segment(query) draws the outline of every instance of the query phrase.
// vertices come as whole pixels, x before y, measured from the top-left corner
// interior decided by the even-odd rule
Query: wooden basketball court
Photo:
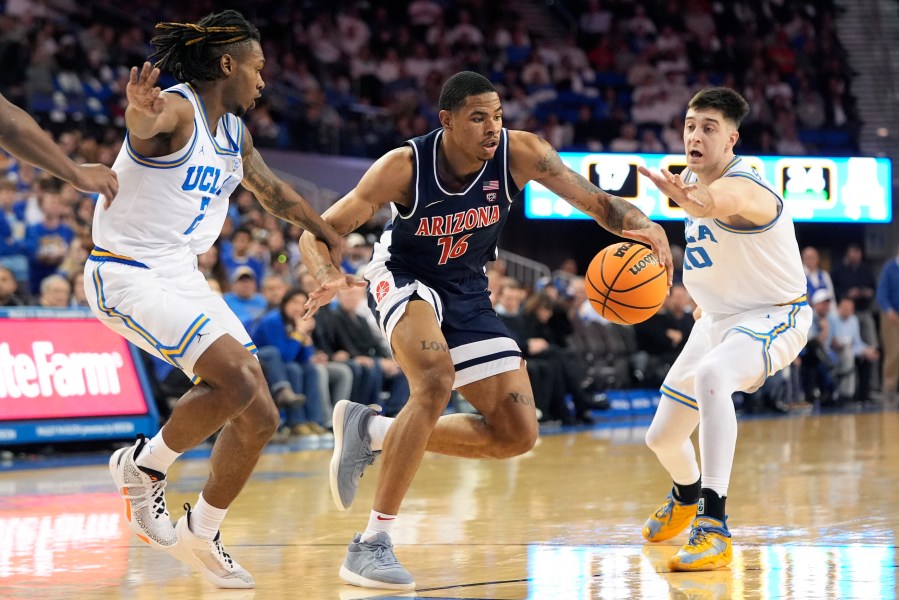
[[[731,569],[697,574],[667,573],[666,560],[686,538],[685,533],[666,545],[646,545],[639,534],[643,520],[662,501],[670,484],[643,440],[647,423],[544,435],[532,453],[509,461],[468,461],[428,455],[407,499],[395,539],[398,557],[415,576],[419,589],[414,593],[377,592],[343,585],[337,575],[347,541],[367,522],[377,465],[366,474],[353,509],[339,513],[332,504],[327,483],[329,449],[301,450],[294,446],[271,447],[226,519],[222,537],[231,554],[256,577],[258,588],[250,591],[218,591],[169,555],[146,547],[128,531],[103,456],[88,466],[0,472],[0,598],[104,599],[373,598],[404,597],[517,599],[756,598],[897,598],[896,534],[899,518],[899,412],[882,412],[742,420],[728,510],[735,551]],[[194,502],[207,470],[203,457],[180,460],[169,474],[168,503],[174,520],[182,515],[181,503]]]

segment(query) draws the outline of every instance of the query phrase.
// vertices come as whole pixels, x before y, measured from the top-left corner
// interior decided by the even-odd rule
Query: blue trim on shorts
[[[680,403],[694,410],[698,410],[698,401],[694,399],[663,384],[660,389],[662,395],[672,400]]]
[[[146,269],[150,269],[147,265],[130,257],[115,254],[97,246],[95,246],[91,252],[87,259],[94,262],[112,262]]]
[[[93,279],[95,291],[97,295],[99,309],[109,317],[115,317],[121,319],[128,328],[134,331],[146,340],[159,353],[160,357],[179,369],[184,370],[177,359],[183,356],[192,339],[210,322],[210,318],[202,313],[194,320],[176,344],[169,346],[163,344],[130,316],[120,312],[114,307],[107,306],[105,296],[103,292],[103,282],[100,273],[100,265],[94,271]]]
[[[796,324],[796,316],[801,308],[807,304],[805,301],[793,304],[786,322],[781,323],[767,332],[757,332],[741,326],[734,327],[733,330],[741,332],[758,341],[762,342],[766,376],[773,375],[772,362],[770,354],[770,348],[775,339],[782,333],[791,328],[795,328]]]

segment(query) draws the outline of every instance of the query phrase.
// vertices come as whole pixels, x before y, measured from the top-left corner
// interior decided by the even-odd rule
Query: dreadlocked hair
[[[241,45],[246,45],[253,41],[261,41],[258,29],[244,18],[240,12],[233,10],[226,10],[221,12],[209,14],[196,23],[176,23],[168,22],[158,23],[155,27],[163,32],[150,40],[156,51],[149,58],[155,61],[155,66],[168,71],[180,82],[190,82],[211,81],[223,77],[218,65],[219,58],[226,53],[233,54],[239,50]]]

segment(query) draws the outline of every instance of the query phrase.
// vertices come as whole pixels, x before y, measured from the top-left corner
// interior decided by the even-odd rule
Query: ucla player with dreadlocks
[[[141,348],[183,370],[197,384],[180,399],[162,430],[149,440],[140,435],[135,445],[114,452],[109,466],[125,506],[129,527],[145,542],[189,563],[218,588],[249,588],[255,585],[252,576],[227,554],[220,539],[219,528],[229,506],[241,490],[279,422],[279,414],[268,391],[250,336],[219,295],[214,294],[197,268],[197,255],[209,249],[221,232],[231,194],[241,182],[274,215],[310,231],[325,242],[336,259],[340,239],[302,197],[274,175],[264,163],[240,117],[253,106],[264,87],[261,72],[264,62],[258,30],[237,12],[229,10],[204,17],[197,23],[160,23],[161,34],[154,38],[156,66],[133,67],[127,87],[126,138],[114,165],[120,190],[107,211],[98,203],[93,222],[94,249],[85,268],[85,286],[91,308],[102,322]],[[166,471],[177,457],[221,429],[212,451],[210,475],[195,505],[173,527],[165,502]],[[171,72],[180,83],[163,91],[155,85],[161,68]]]

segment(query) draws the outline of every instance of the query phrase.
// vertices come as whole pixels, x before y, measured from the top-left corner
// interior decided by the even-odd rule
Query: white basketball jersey
[[[104,198],[98,200],[93,221],[93,239],[98,252],[130,259],[151,268],[194,263],[195,257],[209,249],[220,233],[227,214],[230,196],[243,177],[241,149],[244,125],[240,118],[227,113],[215,124],[208,123],[203,101],[191,85],[182,82],[164,91],[183,95],[194,107],[194,132],[184,147],[170,155],[157,157],[140,156],[132,147],[127,134],[113,168],[118,177],[119,191],[108,210],[103,208]]]
[[[768,224],[751,228],[737,228],[713,218],[685,218],[686,238],[683,279],[687,290],[705,313],[731,315],[759,308],[790,302],[806,294],[806,283],[793,223],[782,198],[755,170],[739,157],[735,157],[725,171],[723,177],[743,177],[765,188],[776,197],[781,212]],[[688,184],[696,181],[696,175],[687,170],[684,179]]]

